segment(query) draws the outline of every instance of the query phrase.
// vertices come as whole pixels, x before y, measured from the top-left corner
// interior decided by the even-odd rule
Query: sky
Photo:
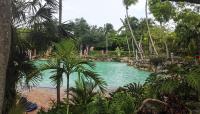
[[[119,29],[122,24],[120,20],[120,18],[124,18],[125,16],[125,8],[123,5],[123,4],[122,0],[63,0],[63,22],[70,20],[74,20],[74,19],[83,17],[90,25],[93,25],[102,26],[106,23],[112,23],[115,29]],[[145,17],[145,0],[138,0],[138,3],[135,5],[129,8],[129,15],[132,16],[139,18]]]

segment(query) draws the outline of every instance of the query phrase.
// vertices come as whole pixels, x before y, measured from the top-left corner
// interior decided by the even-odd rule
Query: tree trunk
[[[108,54],[108,39],[106,34],[106,54]]]
[[[164,41],[165,49],[166,49],[166,53],[167,59],[170,58],[169,53],[168,45],[167,45],[166,41]]]
[[[144,51],[142,47],[142,38],[143,40],[142,35],[139,42],[139,48],[141,49],[141,53],[145,54],[144,53]],[[143,57],[145,57],[144,54]]]
[[[60,104],[60,80],[57,84],[57,104]]]
[[[158,54],[158,53],[155,47],[155,45],[152,38],[150,31],[148,20],[147,5],[148,7],[148,0],[146,0],[145,11],[146,17],[146,21],[148,33],[151,44],[151,46],[152,46],[154,51],[157,56]]]
[[[70,74],[67,73],[67,114],[69,114],[69,78]]]
[[[61,81],[60,83],[60,78],[58,78],[57,83],[56,90],[57,88],[57,104],[60,104],[60,85]],[[61,73],[57,74],[60,75],[60,74]],[[59,75],[59,77],[60,77],[60,76]]]
[[[130,49],[128,37],[126,35],[128,49],[129,55],[129,57],[128,62],[130,58]]]
[[[140,58],[143,59],[143,55],[140,48],[139,47],[134,35],[132,29],[130,25],[128,13],[128,9],[126,7],[126,15],[128,27],[131,33],[133,41],[134,41],[136,48],[138,51],[140,55]]]
[[[152,52],[152,47],[150,41],[150,39],[148,39],[149,49],[149,54],[152,55],[153,51]]]
[[[57,84],[57,88],[56,86],[57,92],[57,104],[60,104],[60,80],[58,77]],[[62,0],[59,0],[59,27],[61,25],[62,21]],[[60,72],[58,72],[58,75],[60,75]]]
[[[59,25],[61,25],[62,21],[62,0],[59,0]]]
[[[69,74],[67,74],[67,101],[69,104]]]
[[[9,54],[10,50],[11,30],[11,12],[10,8],[11,2],[10,0],[0,0],[0,31],[0,114],[2,114],[2,108],[4,95],[5,91],[4,92],[5,88],[6,72],[7,67],[8,63]]]
[[[131,39],[132,48],[133,56],[134,58],[135,54],[135,48],[133,39]],[[137,57],[136,60],[138,60]]]

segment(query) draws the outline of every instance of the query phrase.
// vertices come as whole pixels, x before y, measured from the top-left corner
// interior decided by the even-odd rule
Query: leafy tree
[[[180,40],[179,39],[179,43],[183,49],[185,47],[191,50],[189,51],[193,53],[193,54],[198,53],[199,53],[200,47],[199,41],[200,31],[200,26],[199,26],[200,24],[198,20],[200,19],[200,16],[198,12],[193,11],[190,9],[184,9],[186,10],[182,10],[182,12],[180,12],[176,19],[177,25],[175,31],[177,36]],[[193,51],[192,49],[193,46]]]
[[[174,51],[175,53],[176,45],[178,44],[174,43],[177,41],[177,38],[174,32],[172,32],[169,30],[159,26],[155,26],[151,28],[151,34],[155,41],[156,41],[156,46],[157,44],[158,49],[160,52],[161,54],[160,55],[161,57],[163,53],[161,52],[166,52],[166,58],[169,58],[170,54],[169,56],[170,51]]]
[[[60,58],[61,58],[62,63],[64,64],[64,68],[63,68],[65,73],[67,77],[67,104],[69,108],[69,78],[72,73],[79,73],[81,74],[79,75],[84,74],[82,75],[93,80],[98,85],[99,85],[100,90],[102,90],[103,91],[105,87],[104,88],[104,83],[105,83],[95,72],[89,69],[90,68],[94,68],[94,64],[91,64],[93,63],[87,61],[83,61],[78,58],[77,59],[76,52],[76,46],[75,46],[73,41],[67,41],[67,40],[55,45],[56,49],[56,55]]]
[[[162,2],[159,0],[150,0],[149,3],[149,9],[151,13],[152,13],[155,18],[160,24],[161,25],[164,23],[168,22],[171,18],[172,20],[175,14],[175,9],[171,2],[168,1]]]

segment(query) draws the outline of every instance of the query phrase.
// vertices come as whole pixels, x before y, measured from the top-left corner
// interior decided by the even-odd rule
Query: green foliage
[[[113,97],[112,100],[109,105],[109,113],[112,114],[133,114],[135,110],[134,100],[136,100],[132,97],[130,97],[132,96],[128,94],[123,92],[118,92],[120,93],[116,93]]]
[[[71,99],[72,103],[80,106],[82,105],[82,106],[86,105],[91,102],[92,102],[93,99],[92,99],[97,93],[98,92],[94,92],[96,88],[96,90],[98,89],[98,85],[94,82],[91,80],[87,80],[87,81],[83,78],[79,77],[81,78],[77,81],[76,80],[76,85],[75,87],[71,87],[70,90],[71,92],[72,90],[72,94],[71,94],[73,98]]]
[[[123,87],[125,88],[127,93],[131,95],[134,99],[134,103],[135,109],[138,109],[145,97],[145,89],[143,85],[139,83],[131,83]]]
[[[97,95],[94,97],[94,101],[89,104],[88,103],[87,110],[87,114],[109,114],[108,109],[109,111],[108,104],[109,106],[109,101],[106,100],[108,99],[106,99],[100,95]]]
[[[168,1],[162,2],[159,0],[150,0],[149,4],[149,8],[151,12],[157,21],[161,23],[165,23],[167,22],[174,17],[175,13],[175,8],[172,4],[172,3]]]
[[[170,65],[171,66],[167,67],[168,71],[156,73],[151,74],[149,78],[147,78],[145,85],[145,89],[146,87],[148,91],[151,96],[155,96],[158,97],[164,94],[175,94],[181,96],[179,97],[183,97],[182,95],[185,95],[184,97],[183,99],[186,99],[186,95],[188,98],[190,94],[197,92],[199,92],[200,77],[199,76],[200,72],[199,71],[199,66],[193,66],[193,68],[189,68],[188,66],[184,66]]]
[[[77,47],[76,49],[75,42],[72,40],[64,40],[60,42],[55,44],[55,52],[54,56],[57,58],[62,59],[66,59],[70,61],[70,59],[76,59],[77,51]]]
[[[127,8],[132,5],[137,3],[138,0],[123,0],[123,3],[126,7]]]
[[[177,24],[175,31],[177,36],[178,36],[179,40],[178,39],[179,44],[183,51],[185,50],[186,54],[187,53],[191,52],[193,55],[198,52],[200,48],[199,45],[200,28],[199,26],[200,14],[197,12],[193,11],[190,9],[186,9],[179,13],[176,20]]]
[[[22,107],[24,106],[22,106],[18,104],[19,105],[14,106],[16,107],[11,108],[8,114],[24,114],[25,109]]]
[[[104,28],[95,26],[90,26],[85,19],[81,18],[79,19],[75,19],[74,23],[73,21],[72,21],[64,25],[64,28],[69,31],[73,33],[73,37],[78,41],[78,46],[79,44],[80,48],[85,48],[87,46],[93,46],[101,42],[101,44],[103,44],[102,42],[106,41],[105,40],[105,33]],[[112,28],[112,25],[111,26]]]
[[[67,105],[63,102],[62,102],[58,105],[54,102],[53,101],[53,106],[49,109],[47,110],[49,111],[44,111],[46,110],[42,109],[37,113],[40,114],[67,114]],[[71,114],[70,112],[69,114]]]
[[[71,92],[72,90],[72,95],[71,93],[72,98],[71,101],[73,105],[71,107],[71,112],[73,112],[73,114],[82,114],[80,113],[89,114],[93,114],[93,112],[97,110],[93,109],[93,108],[97,108],[98,107],[93,107],[95,100],[95,96],[99,95],[98,94],[98,85],[94,82],[91,80],[87,80],[83,78],[80,78],[77,82],[76,80],[76,85],[75,87],[71,87],[70,90]],[[81,109],[81,113],[80,111]]]
[[[200,77],[199,79],[200,73],[200,66],[195,66],[197,67],[192,68],[190,72],[189,71],[187,78],[186,76],[186,80],[189,86],[190,86],[199,92],[200,92]]]

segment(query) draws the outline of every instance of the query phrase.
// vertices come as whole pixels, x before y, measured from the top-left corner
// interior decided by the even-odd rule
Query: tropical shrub
[[[53,100],[52,102],[53,104],[51,108],[46,111],[44,111],[46,110],[42,108],[41,110],[40,108],[40,112],[39,110],[38,114],[67,114],[67,104],[63,102],[60,102],[60,104],[56,104]],[[69,114],[71,114],[70,112]]]
[[[134,105],[135,98],[134,98],[129,94],[128,94],[125,92],[118,92],[120,93],[116,93],[113,97],[109,104],[109,114],[134,114],[135,108],[135,103]]]

